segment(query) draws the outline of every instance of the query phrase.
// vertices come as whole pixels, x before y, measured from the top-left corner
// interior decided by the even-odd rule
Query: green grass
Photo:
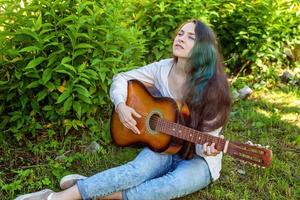
[[[182,200],[219,199],[300,199],[300,88],[291,86],[278,85],[271,90],[265,88],[254,92],[249,99],[234,102],[230,120],[224,133],[226,138],[243,142],[250,140],[254,143],[259,143],[263,145],[269,145],[273,152],[273,161],[271,167],[263,169],[254,167],[240,162],[229,156],[224,156],[221,177],[206,188],[200,191],[179,199]],[[0,160],[0,199],[13,199],[16,195],[45,188],[52,188],[57,191],[60,177],[70,173],[80,173],[86,175],[90,175],[114,166],[124,163],[133,158],[140,150],[129,148],[118,148],[100,141],[101,149],[95,154],[87,154],[84,149],[94,139],[100,137],[86,133],[76,134],[60,137],[55,137],[50,140],[47,135],[41,134],[34,142],[29,139],[20,143],[7,139],[3,144],[0,150],[1,155]],[[55,161],[55,156],[65,154],[65,158]]]

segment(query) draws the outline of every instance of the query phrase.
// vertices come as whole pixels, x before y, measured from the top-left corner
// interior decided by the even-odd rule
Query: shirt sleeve
[[[196,154],[201,156],[202,157],[208,157],[208,155],[205,155],[203,152],[203,145],[199,144],[197,144],[196,147]],[[217,136],[215,137],[219,136],[220,133],[222,129],[222,127],[219,128],[213,131],[207,133],[213,136]]]
[[[137,80],[151,84],[154,84],[156,79],[159,68],[159,62],[155,62],[150,64],[127,72],[123,72],[118,74],[113,77],[112,85],[111,85],[109,94],[111,99],[115,106],[116,108],[119,103],[124,102],[125,104],[127,97],[127,92],[128,80],[137,79]]]

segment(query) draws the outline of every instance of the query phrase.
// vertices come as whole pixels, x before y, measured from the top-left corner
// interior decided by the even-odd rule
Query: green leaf
[[[57,87],[53,84],[55,83],[49,82],[48,82],[44,85],[51,91],[52,91]]]
[[[90,78],[87,74],[83,73],[82,74],[81,72],[80,77],[85,77],[83,78],[89,79]]]
[[[22,75],[22,72],[18,70],[15,70],[15,77],[20,80]]]
[[[65,122],[65,134],[67,134],[72,127],[72,125],[71,121],[67,119]]]
[[[31,101],[31,106],[34,111],[39,112],[40,107],[37,101],[38,100],[33,99],[35,100]]]
[[[81,117],[82,111],[81,113],[82,108],[81,110],[81,104],[80,103],[76,101],[76,102],[73,103],[73,108],[75,111],[78,118],[80,119]]]
[[[92,84],[91,83],[89,80],[83,77],[79,77],[78,80],[80,80],[84,82],[88,85]]]
[[[43,36],[42,40],[43,38],[42,42],[45,50],[45,48],[44,44],[46,44],[53,39],[55,39],[57,36],[53,34],[51,34]]]
[[[96,48],[91,45],[86,43],[82,43],[77,45],[76,45],[74,49],[88,48],[93,48],[91,49]]]
[[[76,31],[75,29],[70,26],[67,27],[70,29],[65,31],[69,37],[69,38],[71,41],[72,47],[74,48],[76,43],[76,39],[74,35]]]
[[[77,95],[79,99],[86,103],[91,104],[93,103],[91,101],[90,98],[87,97],[80,94]]]
[[[121,60],[117,58],[113,57],[108,57],[103,60],[103,61],[109,64],[112,63],[116,62],[117,63],[121,62]]]
[[[40,81],[34,81],[32,82],[28,85],[25,87],[29,89],[38,87],[40,85]]]
[[[72,97],[69,97],[64,103],[63,109],[64,107],[64,113],[65,113],[70,110],[70,109],[72,106],[72,101],[73,101]]]
[[[3,129],[5,128],[9,121],[9,117],[5,117],[7,118],[2,118],[1,122],[0,123],[0,129],[4,130]]]
[[[58,104],[62,102],[66,99],[71,95],[71,91],[67,89],[59,96],[59,98],[57,100],[56,104]]]
[[[85,38],[89,40],[91,39],[89,35],[85,33],[79,33],[75,34],[76,39],[77,38],[81,37]]]
[[[104,81],[106,77],[106,73],[104,72],[100,72],[100,77],[102,82],[104,82]]]
[[[41,101],[42,100],[47,96],[48,92],[48,91],[49,90],[45,89],[41,91],[37,94],[37,102]]]
[[[51,28],[43,28],[39,34],[42,35],[46,33],[51,31],[51,32],[55,29]]]
[[[101,135],[103,139],[104,139],[106,143],[109,143],[111,141],[110,126],[110,122],[108,121],[104,123],[103,126],[103,130],[101,131]]]
[[[84,54],[90,50],[88,49],[78,49],[80,50],[76,50],[73,55],[73,59],[74,59],[78,56],[82,55],[86,55]]]
[[[42,51],[40,50],[42,49],[37,46],[29,46],[24,48],[18,51],[21,52],[26,52],[39,51],[37,52]]]
[[[27,96],[23,95],[20,97],[20,101],[22,105],[23,110],[24,109],[29,100],[29,98]],[[1,114],[1,110],[0,108],[0,112]]]
[[[50,68],[48,68],[43,72],[42,79],[43,84],[45,84],[51,79],[52,75],[52,69]]]
[[[7,81],[1,81],[0,79],[0,86],[3,85],[4,85],[9,82]]]
[[[88,90],[83,86],[79,84],[75,85],[75,91],[77,91],[77,93],[84,96],[88,98],[89,97],[91,96]]]
[[[90,76],[91,78],[96,79],[98,78],[97,74],[94,70],[90,69],[86,69],[84,72]]]
[[[72,78],[74,78],[74,76],[69,72],[65,70],[60,69],[56,69],[55,72],[66,74],[68,75]]]
[[[36,40],[36,41],[40,42],[40,39],[37,33],[33,32],[29,28],[25,28],[21,30],[16,32],[16,35],[22,36],[20,35],[26,35],[30,36]]]
[[[69,57],[64,57],[61,62],[61,64],[64,64],[71,61],[72,59]]]
[[[40,14],[35,24],[35,27],[34,27],[36,31],[40,30],[40,29],[42,26],[42,15]]]
[[[67,64],[61,64],[64,66],[68,69],[70,69],[72,71],[76,74],[77,72],[75,68],[71,65]]]
[[[97,65],[102,62],[101,61],[101,60],[97,58],[92,60],[92,65],[91,63],[92,66]]]
[[[78,126],[83,127],[84,127],[84,123],[82,121],[78,120],[74,120],[76,119],[72,120],[72,124],[73,128],[76,128],[74,129],[78,130]]]
[[[57,42],[51,42],[43,46],[44,49],[49,46],[57,46],[61,44]]]
[[[101,83],[100,85],[103,90],[107,93],[108,89],[108,85],[104,83]]]
[[[56,52],[51,54],[48,56],[48,62],[47,67],[52,65],[55,61],[57,61],[59,56],[58,55]]]
[[[78,72],[80,73],[83,72],[86,67],[86,63],[82,63],[78,68]]]
[[[75,15],[70,15],[60,20],[57,24],[58,25],[64,24],[65,22],[72,21],[76,21],[77,20],[77,16]],[[70,23],[65,23],[68,24]]]
[[[46,111],[50,111],[53,110],[53,107],[49,105],[47,105],[43,107],[42,110]]]
[[[43,178],[45,179],[41,179],[43,180],[41,181],[44,186],[47,185],[45,186],[50,186],[52,182],[52,180],[51,182],[49,178]]]
[[[38,65],[40,64],[45,60],[47,59],[43,57],[39,57],[35,59],[34,59],[29,62],[25,68],[25,70],[34,68]]]

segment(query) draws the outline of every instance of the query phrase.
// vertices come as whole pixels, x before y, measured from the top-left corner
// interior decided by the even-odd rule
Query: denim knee
[[[152,179],[142,183],[135,187],[123,191],[123,198],[127,200],[155,200],[159,199],[160,200],[177,198],[192,193],[205,187],[211,182],[211,177],[209,169],[207,164],[205,160],[201,158],[195,157],[197,158],[187,161],[183,160],[178,163],[175,169],[160,177]]]

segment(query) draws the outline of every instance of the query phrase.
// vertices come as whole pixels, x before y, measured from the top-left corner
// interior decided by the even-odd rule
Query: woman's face
[[[173,45],[173,55],[178,57],[181,58],[188,58],[189,56],[189,54],[194,45],[195,41],[195,24],[193,23],[187,23],[180,29],[177,35],[174,40]]]

